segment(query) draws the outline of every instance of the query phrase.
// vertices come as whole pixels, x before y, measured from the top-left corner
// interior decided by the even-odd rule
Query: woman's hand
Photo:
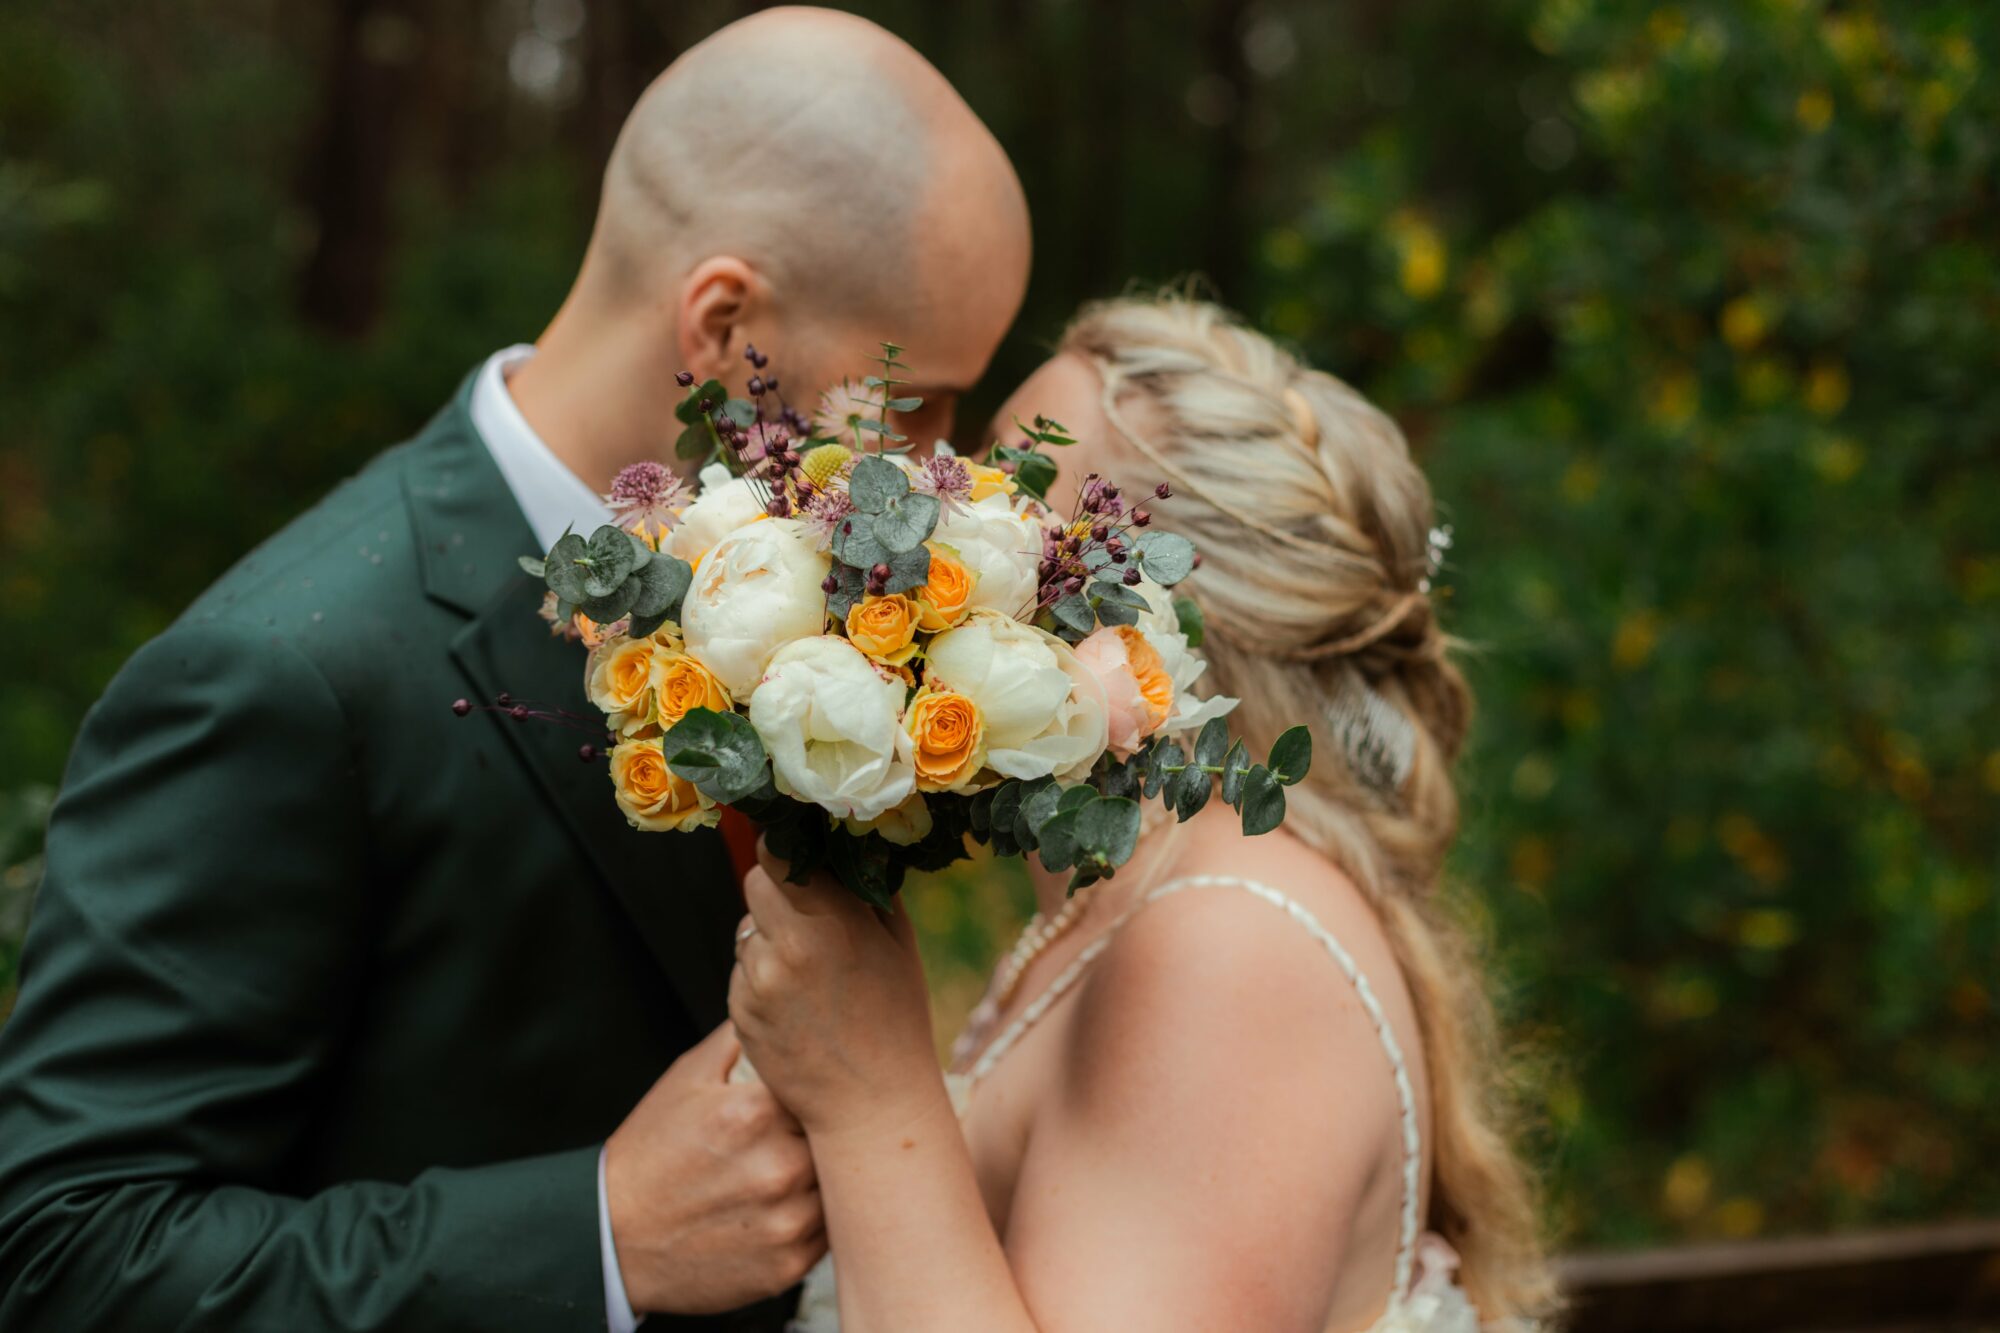
[[[741,928],[729,997],[730,1011],[745,1052],[769,1088],[812,1136],[841,1133],[853,1127],[881,1131],[942,1110],[949,1116],[933,1042],[927,991],[909,920],[899,904],[892,915],[881,914],[824,874],[803,885],[784,882],[784,868],[768,859],[760,846],[761,865],[746,878],[745,893],[750,912]]]

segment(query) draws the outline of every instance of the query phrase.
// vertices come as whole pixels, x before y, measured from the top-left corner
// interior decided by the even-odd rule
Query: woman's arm
[[[760,934],[748,942],[732,988],[732,1010],[747,1050],[810,1137],[839,1274],[843,1328],[849,1333],[1094,1333],[1108,1327],[1318,1329],[1327,1315],[1352,1220],[1365,1204],[1371,1217],[1398,1183],[1379,1150],[1397,1115],[1372,1028],[1316,945],[1283,918],[1202,894],[1160,904],[1137,919],[1078,994],[1059,1085],[1037,1109],[1004,1240],[994,1231],[936,1065],[921,978],[904,920],[885,921],[834,885],[781,886],[758,874],[747,887]],[[1381,1290],[1359,1294],[1361,1308],[1378,1308]]]

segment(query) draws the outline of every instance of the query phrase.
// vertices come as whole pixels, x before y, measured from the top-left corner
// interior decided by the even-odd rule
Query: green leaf
[[[1079,856],[1087,859],[1104,872],[1112,870],[1129,860],[1136,846],[1141,826],[1141,811],[1137,801],[1114,797],[1098,797],[1074,812],[1075,835]]]
[[[585,567],[578,562],[588,557],[588,545],[583,537],[573,533],[563,535],[551,550],[546,562],[546,581],[549,588],[555,591],[562,600],[578,604],[587,597]]]
[[[724,405],[723,413],[740,428],[747,428],[756,421],[757,414],[755,405],[747,399],[730,398]]]
[[[921,397],[910,396],[889,399],[884,405],[886,410],[902,413],[913,412],[922,406],[923,401]]]
[[[1095,578],[1091,586],[1093,591],[1102,601],[1142,612],[1150,611],[1150,605],[1144,596],[1135,589],[1124,585],[1120,573],[1108,572]]]
[[[684,424],[694,424],[703,420],[705,415],[699,410],[699,403],[706,398],[715,408],[726,404],[729,396],[726,388],[719,380],[710,379],[689,389],[675,409],[675,417]]]
[[[1044,869],[1054,873],[1068,869],[1076,863],[1079,851],[1076,829],[1078,815],[1076,809],[1060,810],[1043,823],[1038,831],[1038,857]]]
[[[1011,832],[1017,820],[1022,802],[1027,794],[1026,787],[1022,781],[1010,779],[1001,783],[994,789],[988,812],[991,828]]]
[[[1097,617],[1087,598],[1082,593],[1066,595],[1053,604],[1050,609],[1058,624],[1073,631],[1080,637],[1089,635],[1097,627]]]
[[[1216,717],[1209,720],[1201,729],[1196,740],[1194,750],[1194,762],[1202,767],[1212,769],[1221,766],[1230,745],[1228,725],[1224,718]]]
[[[1245,776],[1252,765],[1245,742],[1239,737],[1230,749],[1222,764],[1221,794],[1223,799],[1233,807],[1239,807]]]
[[[836,563],[832,571],[838,582],[836,590],[828,596],[827,610],[830,615],[843,622],[854,604],[862,599],[865,589],[865,576],[860,570],[848,565]]]
[[[1261,835],[1278,827],[1284,817],[1286,800],[1283,789],[1269,769],[1260,765],[1250,769],[1244,780],[1241,811],[1243,833],[1247,836]]]
[[[633,574],[609,594],[602,597],[586,598],[580,605],[583,614],[599,625],[607,625],[627,615],[640,592],[642,582],[638,574]]]
[[[1199,649],[1205,640],[1205,618],[1200,606],[1191,598],[1183,595],[1174,597],[1172,605],[1177,619],[1180,631],[1187,639],[1190,648]]]
[[[1048,490],[1058,476],[1058,468],[1053,459],[1036,451],[1001,445],[992,451],[997,462],[1009,462],[1015,464],[1014,477],[1020,490],[1038,499],[1046,500]]]
[[[628,533],[613,525],[603,525],[594,532],[588,542],[584,582],[584,591],[589,598],[604,598],[616,592],[636,570],[639,558]]]
[[[1034,850],[1038,845],[1038,829],[1056,812],[1061,796],[1061,789],[1049,778],[1041,778],[1028,783],[1014,825],[1015,838],[1025,850]]]
[[[867,456],[857,462],[850,476],[849,496],[856,509],[867,514],[880,514],[891,504],[909,493],[909,483],[901,468],[878,457]]]
[[[844,563],[865,572],[876,564],[888,562],[895,554],[882,545],[874,534],[873,527],[866,515],[852,515],[841,521],[834,531],[832,546],[833,554]]]
[[[1140,612],[1127,605],[1106,600],[1100,603],[1097,598],[1092,598],[1098,619],[1105,625],[1136,625]]]
[[[545,579],[547,564],[546,559],[527,556],[522,556],[517,558],[520,568],[529,575],[537,579]]]
[[[1295,785],[1309,773],[1312,754],[1312,740],[1310,730],[1305,725],[1294,725],[1281,734],[1272,747],[1268,762],[1272,775],[1277,782],[1286,786]]]
[[[899,593],[923,586],[928,580],[930,568],[930,551],[921,545],[913,549],[893,556],[888,561],[890,575],[884,586],[885,593]]]
[[[896,432],[884,422],[873,419],[854,419],[851,424],[854,430],[879,435],[885,440],[900,441],[907,438],[903,435]]]
[[[1144,795],[1149,798],[1160,795],[1173,775],[1169,770],[1182,766],[1186,761],[1186,756],[1179,742],[1168,740],[1155,743],[1148,752],[1148,761],[1142,788]]]
[[[1076,809],[1096,798],[1097,794],[1089,784],[1077,784],[1063,789],[1057,807],[1059,811]]]
[[[1192,573],[1195,551],[1193,544],[1178,534],[1160,531],[1151,531],[1142,535],[1135,545],[1136,556],[1144,573],[1162,586],[1172,586]]]
[[[935,529],[940,513],[940,502],[935,496],[911,493],[891,501],[874,520],[873,533],[877,541],[894,554],[900,555],[921,546]]]
[[[895,896],[900,887],[904,871],[895,858],[893,847],[877,834],[855,835],[836,831],[829,837],[827,846],[828,860],[835,875],[846,888],[864,901],[885,912],[893,910]]]
[[[671,769],[719,804],[730,804],[758,792],[770,774],[767,755],[760,738],[746,718],[732,711],[697,709],[690,712],[662,737],[662,748]]]
[[[673,617],[664,612],[649,616],[643,616],[634,611],[631,616],[628,632],[632,638],[646,638],[671,621]]]
[[[706,419],[701,419],[683,429],[676,441],[675,454],[679,459],[688,460],[704,458],[714,451],[717,441],[716,436]]]
[[[1165,794],[1168,802],[1182,821],[1190,819],[1204,807],[1212,793],[1214,784],[1212,776],[1191,765],[1169,781]]]
[[[677,608],[691,583],[693,569],[687,561],[662,552],[652,554],[638,572],[640,587],[631,608],[635,617],[665,617]]]

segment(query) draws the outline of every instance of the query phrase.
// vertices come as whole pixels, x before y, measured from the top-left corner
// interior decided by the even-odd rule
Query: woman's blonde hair
[[[1443,858],[1457,831],[1458,801],[1450,771],[1471,722],[1472,700],[1428,596],[1434,514],[1430,489],[1394,422],[1336,377],[1310,368],[1215,305],[1177,296],[1120,299],[1086,307],[1065,334],[1060,349],[1091,361],[1104,377],[1104,407],[1114,429],[1110,479],[1137,496],[1163,477],[1175,489],[1160,522],[1195,541],[1204,562],[1183,588],[1210,612],[1205,650],[1215,690],[1242,699],[1231,723],[1259,754],[1287,727],[1304,720],[1313,728],[1315,761],[1307,781],[1291,789],[1287,828],[1342,867],[1368,895],[1384,924],[1413,998],[1430,1075],[1434,1169],[1429,1201],[1430,1223],[1459,1249],[1467,1292],[1489,1320],[1550,1310],[1554,1289],[1540,1244],[1535,1190],[1507,1135],[1494,1018],[1470,935],[1436,901]],[[1120,443],[1139,454],[1119,476]]]

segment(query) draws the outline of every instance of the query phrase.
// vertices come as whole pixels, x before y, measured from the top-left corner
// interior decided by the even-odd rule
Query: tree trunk
[[[314,243],[300,280],[300,310],[307,323],[339,336],[356,337],[366,333],[378,316],[391,247],[391,210],[409,99],[424,39],[419,0],[341,0],[326,65],[321,125],[307,169],[304,200],[316,224]]]

